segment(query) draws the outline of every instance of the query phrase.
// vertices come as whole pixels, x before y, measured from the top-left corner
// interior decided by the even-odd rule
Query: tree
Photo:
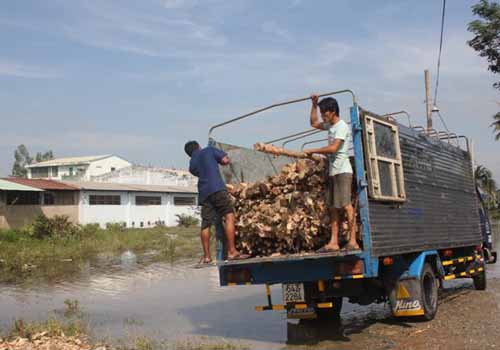
[[[20,144],[17,148],[14,153],[15,161],[13,165],[12,172],[12,176],[17,177],[27,177],[27,171],[26,166],[32,163],[33,159],[30,156],[27,148],[24,144]]]
[[[492,72],[496,74],[500,73],[500,5],[494,1],[480,0],[480,2],[472,7],[473,14],[482,18],[470,22],[467,29],[476,36],[467,43],[475,50],[478,51],[481,57],[486,57],[489,64],[488,69]],[[500,81],[494,84],[495,88],[500,89]]]
[[[54,159],[52,150],[50,150],[44,153],[40,152],[37,152],[35,159],[37,163],[40,162]]]
[[[12,176],[17,177],[27,177],[27,171],[26,166],[33,163],[33,158],[31,157],[27,148],[23,143],[17,147],[14,154],[15,160],[12,169]],[[50,160],[54,158],[52,149],[48,151],[43,153],[41,152],[37,152],[35,159],[36,162],[40,162]]]
[[[494,121],[491,125],[491,127],[493,127],[495,135],[495,138],[497,141],[500,140],[500,111],[493,116]]]
[[[485,167],[481,165],[476,167],[474,175],[476,180],[477,184],[482,191],[488,195],[488,202],[487,200],[488,207],[493,208],[495,207],[497,192],[497,186],[491,171]]]
[[[484,0],[479,0],[481,1],[472,7],[473,14],[481,18],[469,23],[468,30],[476,36],[467,42],[472,48],[478,52],[481,57],[486,57],[489,64],[488,69],[495,74],[500,73],[500,5],[494,1]],[[500,111],[493,117],[494,121],[491,125],[496,133],[495,138],[498,142],[500,138]],[[500,81],[493,84],[496,89],[500,89]]]

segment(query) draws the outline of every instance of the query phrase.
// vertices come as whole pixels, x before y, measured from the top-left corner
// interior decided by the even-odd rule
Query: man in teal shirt
[[[351,201],[352,178],[353,172],[350,162],[348,151],[351,138],[351,132],[349,126],[339,117],[339,107],[335,98],[328,97],[318,102],[318,95],[311,95],[312,103],[310,117],[310,123],[312,127],[319,129],[328,131],[328,135],[329,145],[324,147],[305,150],[306,154],[322,154],[327,155],[329,162],[329,167],[330,185],[328,196],[328,203],[331,213],[331,237],[329,243],[319,250],[319,252],[325,252],[336,251],[340,249],[338,239],[341,221],[340,216],[343,209],[347,212],[350,235],[349,241],[343,248],[350,250],[355,250],[360,248],[356,240],[356,227],[354,211]],[[323,122],[319,122],[317,110],[319,108]]]

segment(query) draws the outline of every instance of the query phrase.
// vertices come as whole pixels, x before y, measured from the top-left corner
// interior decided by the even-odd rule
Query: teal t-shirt
[[[343,140],[342,146],[338,149],[336,153],[330,154],[328,155],[329,163],[329,172],[330,176],[345,173],[353,173],[353,172],[349,158],[348,152],[351,141],[351,132],[350,128],[346,122],[340,119],[337,123],[333,124],[325,123],[324,126],[328,133],[328,140],[329,144],[333,143],[335,139]]]

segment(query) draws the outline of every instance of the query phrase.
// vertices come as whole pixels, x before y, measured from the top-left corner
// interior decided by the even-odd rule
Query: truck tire
[[[474,287],[476,290],[486,290],[487,285],[486,276],[486,271],[483,266],[483,270],[478,274],[473,277],[473,281]]]
[[[436,277],[435,273],[432,267],[429,263],[425,263],[421,276],[420,281],[422,296],[422,303],[424,311],[424,315],[421,316],[421,319],[425,321],[429,321],[433,319],[437,313],[438,305],[438,281]]]
[[[318,319],[327,319],[331,320],[340,318],[341,308],[342,310],[343,298],[341,297],[333,297],[329,300],[333,303],[333,308],[316,308],[316,312],[318,317]]]

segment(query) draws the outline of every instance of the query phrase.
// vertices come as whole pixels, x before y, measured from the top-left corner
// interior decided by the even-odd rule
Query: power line
[[[437,72],[435,90],[434,103],[436,106],[437,102],[437,98],[439,83],[440,71],[441,57],[443,41],[444,28],[445,16],[446,4],[446,0],[443,0],[442,16],[441,23],[441,28],[440,41],[438,59],[437,68]]]
[[[444,127],[448,133],[450,132],[444,120],[439,111],[438,109],[437,112],[437,113]]]

